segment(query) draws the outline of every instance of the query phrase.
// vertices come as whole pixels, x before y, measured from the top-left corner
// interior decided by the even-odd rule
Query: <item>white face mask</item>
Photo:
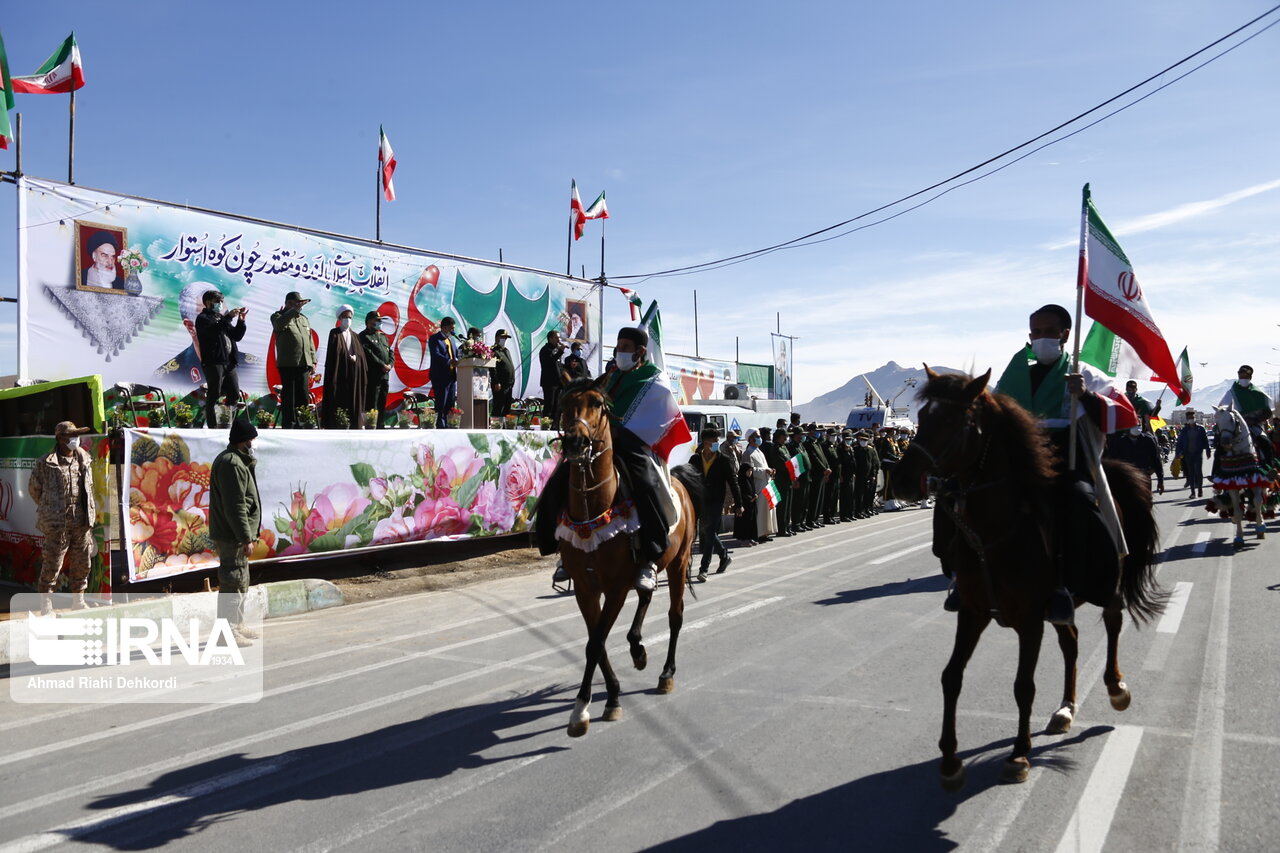
[[[1131,427],[1129,430],[1130,435],[1136,437],[1141,435],[1142,431],[1141,427]]]
[[[857,443],[860,447],[865,447],[869,444],[868,440],[864,439],[859,439]]]
[[[623,371],[628,371],[634,368],[636,365],[634,353],[630,352],[619,352],[615,354],[615,362],[618,368]]]
[[[347,331],[350,327],[351,323],[351,318],[343,318],[339,319],[338,324],[338,328],[343,331]]]
[[[247,447],[247,453],[251,459],[257,460],[258,455],[256,449],[252,444]]]
[[[1037,362],[1041,364],[1049,363],[1057,360],[1062,352],[1062,345],[1059,340],[1052,338],[1038,338],[1030,341],[1033,353]]]
[[[73,450],[73,451],[79,448],[80,444],[80,436],[73,436],[68,439],[67,444],[68,449]]]
[[[1237,378],[1236,384],[1242,387],[1247,387],[1251,384],[1249,379],[1241,378]]]

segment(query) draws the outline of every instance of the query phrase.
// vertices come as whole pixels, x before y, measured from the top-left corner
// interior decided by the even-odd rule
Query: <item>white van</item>
[[[669,465],[687,463],[698,444],[698,436],[702,429],[709,426],[717,428],[723,437],[730,430],[739,430],[744,437],[748,429],[774,428],[778,419],[789,420],[791,408],[789,400],[720,401],[712,400],[679,407],[693,437],[693,442],[675,448],[669,456]]]

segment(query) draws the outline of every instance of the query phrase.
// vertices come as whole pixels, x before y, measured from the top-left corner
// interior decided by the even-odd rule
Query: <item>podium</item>
[[[464,358],[457,361],[458,386],[457,405],[462,412],[459,426],[464,429],[488,429],[490,405],[492,395],[490,369],[497,365],[495,359]]]

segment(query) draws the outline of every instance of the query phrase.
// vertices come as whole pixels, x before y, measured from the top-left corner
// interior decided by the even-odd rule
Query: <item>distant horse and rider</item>
[[[1241,548],[1245,545],[1244,520],[1247,511],[1253,515],[1253,531],[1257,539],[1264,539],[1266,534],[1264,514],[1268,491],[1273,491],[1279,486],[1274,475],[1260,456],[1245,417],[1232,405],[1214,407],[1214,417],[1218,439],[1213,468],[1210,478],[1215,498],[1205,506],[1211,512],[1219,512],[1232,521],[1235,527],[1234,548]]]

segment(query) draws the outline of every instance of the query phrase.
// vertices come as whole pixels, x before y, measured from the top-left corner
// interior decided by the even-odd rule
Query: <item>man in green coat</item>
[[[228,619],[237,643],[250,646],[258,634],[244,625],[244,603],[249,584],[248,556],[259,537],[261,526],[261,502],[255,475],[256,459],[252,446],[258,430],[243,416],[232,423],[228,447],[217,456],[211,466],[208,529],[219,557],[218,578],[219,584],[218,617]]]
[[[380,329],[381,315],[376,311],[371,311],[366,314],[366,327],[358,336],[365,354],[367,367],[365,405],[375,412],[376,429],[383,429],[384,413],[389,386],[389,376],[394,362],[391,348],[386,336]]]
[[[796,464],[801,470],[800,476],[793,477],[788,469],[787,478],[791,493],[791,498],[787,516],[788,530],[793,535],[811,529],[805,522],[805,515],[808,499],[808,478],[805,472],[812,463],[802,445],[803,431],[800,426],[793,426],[788,429],[789,440],[785,448],[788,460],[798,460]]]
[[[316,356],[315,343],[307,317],[302,312],[302,308],[311,300],[302,298],[298,291],[288,292],[283,307],[271,315],[271,322],[275,335],[276,362],[281,378],[281,404],[282,424],[283,428],[293,428],[296,424],[296,408],[310,403],[308,377],[315,372]]]
[[[499,418],[507,415],[511,408],[515,378],[514,362],[506,344],[510,337],[505,329],[500,329],[495,333],[493,350],[496,363],[492,371],[493,414]]]

